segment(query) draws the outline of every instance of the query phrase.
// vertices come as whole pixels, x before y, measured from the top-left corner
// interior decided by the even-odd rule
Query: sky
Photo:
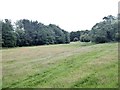
[[[113,16],[117,16],[118,10],[118,1],[120,0],[0,0],[0,19],[10,19],[13,21],[20,20],[18,19],[23,19],[36,20],[46,25],[52,24],[56,24],[57,25],[63,29],[70,32],[73,31],[82,30],[86,30],[86,29],[90,30],[92,27],[92,26],[101,21],[104,16],[113,15]]]

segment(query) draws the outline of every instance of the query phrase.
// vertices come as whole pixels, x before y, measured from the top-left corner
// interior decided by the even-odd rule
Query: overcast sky
[[[94,24],[100,21],[102,21],[102,18],[105,16],[112,15],[117,16],[118,10],[118,1],[120,0],[0,0],[0,19],[4,19],[7,18],[13,20],[13,21],[25,18],[28,19],[33,20],[37,20],[40,22],[41,22],[46,25],[51,24],[49,23],[55,24],[59,26],[63,29],[69,31],[73,31],[89,29],[90,30]]]

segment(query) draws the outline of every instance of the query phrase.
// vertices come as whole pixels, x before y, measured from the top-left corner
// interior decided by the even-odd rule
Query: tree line
[[[50,44],[64,44],[69,43],[73,41],[89,42],[102,43],[108,42],[119,41],[120,40],[120,36],[118,28],[120,27],[119,22],[120,22],[119,18],[120,15],[118,15],[118,17],[115,17],[111,15],[108,16],[103,18],[103,21],[100,22],[95,24],[92,28],[91,30],[84,30],[73,32],[74,31],[70,32],[70,33],[62,29],[58,26],[54,24],[45,25],[37,21],[34,21],[26,19],[22,19],[15,22],[14,25],[10,22],[12,21],[7,19],[3,20],[0,20],[0,30],[2,30],[0,34],[1,38],[2,37],[1,41],[2,47],[15,47],[20,46],[18,47],[25,46],[32,46]]]
[[[72,41],[76,41],[80,40],[82,42],[91,42],[89,41],[93,42],[98,43],[113,42],[120,41],[120,29],[119,31],[120,25],[120,18],[119,20],[120,15],[117,16],[119,17],[115,17],[111,15],[108,16],[103,18],[103,21],[100,22],[95,24],[92,28],[91,30],[87,30],[81,31],[71,32],[70,35],[70,40]]]
[[[10,20],[6,19],[4,20],[6,21],[1,21],[2,27],[2,46],[4,47],[8,47],[25,46],[32,46],[36,45],[53,44],[59,44],[70,43],[69,33],[66,31],[60,28],[60,27],[53,24],[45,25],[41,23],[40,23],[37,21],[31,21],[27,19],[24,19],[16,21],[14,26],[12,25]]]

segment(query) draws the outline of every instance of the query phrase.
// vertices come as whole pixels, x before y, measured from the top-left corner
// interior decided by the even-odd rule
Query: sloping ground
[[[58,88],[71,87],[69,88],[86,87],[103,87],[101,88],[106,87],[114,88],[112,87],[118,87],[118,47],[117,43],[96,44],[87,43],[83,43],[76,42],[76,43],[67,44],[67,45],[63,44],[59,45],[38,46],[30,47],[25,47],[9,49],[4,49],[2,50],[3,58],[3,88],[12,87],[17,87],[21,88],[24,87],[38,88],[42,87],[46,88],[47,87]]]

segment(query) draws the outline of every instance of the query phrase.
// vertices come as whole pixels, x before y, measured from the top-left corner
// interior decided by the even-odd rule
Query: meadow
[[[1,87],[4,88],[117,88],[118,86],[118,43],[112,43],[98,44],[77,42],[73,42],[69,44],[49,45],[40,46],[22,47],[3,49],[1,50],[2,56],[2,79],[2,83]]]

